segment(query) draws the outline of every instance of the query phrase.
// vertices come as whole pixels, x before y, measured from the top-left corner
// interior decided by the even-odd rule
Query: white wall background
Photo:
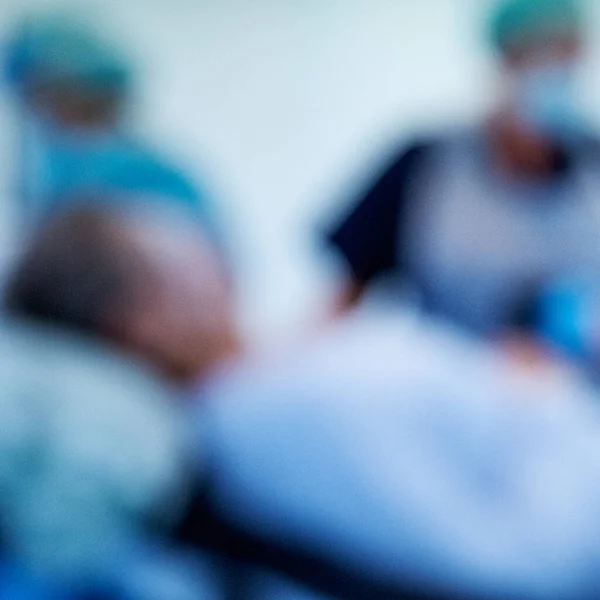
[[[489,57],[482,42],[482,21],[492,0],[78,0],[69,5],[100,16],[139,61],[141,90],[135,116],[141,133],[170,152],[198,178],[205,177],[222,204],[239,263],[244,321],[255,339],[266,339],[276,332],[289,332],[305,321],[328,296],[330,276],[315,242],[314,228],[341,207],[345,191],[358,184],[389,145],[416,130],[475,119],[493,97]],[[4,254],[12,242],[15,131],[6,94],[0,94],[0,184],[2,192],[0,241]],[[600,115],[600,48],[594,42],[590,69],[584,84],[585,98],[592,111]],[[0,0],[0,35],[4,34],[18,15],[32,7],[57,4],[58,0]],[[599,6],[593,20],[600,27]]]

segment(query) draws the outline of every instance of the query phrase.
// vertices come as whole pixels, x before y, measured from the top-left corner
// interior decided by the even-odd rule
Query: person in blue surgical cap
[[[133,139],[127,130],[125,118],[133,86],[133,70],[128,60],[85,21],[71,16],[48,14],[26,19],[14,33],[6,58],[6,72],[23,110],[23,146],[21,188],[26,224],[32,225],[65,203],[74,199],[118,196],[122,198],[144,196],[145,201],[154,198],[174,203],[205,221],[210,219],[205,195],[179,170]]]
[[[578,0],[500,0],[491,15],[488,37],[498,60],[501,86],[496,108],[483,123],[422,139],[400,149],[382,172],[358,198],[349,213],[329,232],[328,241],[347,264],[341,307],[351,307],[379,282],[390,277],[395,290],[411,290],[427,313],[432,313],[486,337],[501,335],[521,322],[519,316],[542,282],[573,270],[600,271],[600,254],[597,249],[600,214],[596,206],[600,187],[600,142],[587,125],[577,104],[576,81],[585,50],[584,11]]]

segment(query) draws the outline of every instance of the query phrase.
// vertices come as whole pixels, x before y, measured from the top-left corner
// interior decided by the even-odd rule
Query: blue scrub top
[[[128,202],[130,198],[142,199],[144,203],[173,205],[187,211],[191,219],[197,219],[210,229],[214,231],[214,223],[206,194],[198,189],[181,171],[142,145],[117,132],[100,132],[76,134],[34,126],[25,133],[25,142],[22,177],[22,192],[24,203],[25,223],[32,225],[75,201],[114,202]]]

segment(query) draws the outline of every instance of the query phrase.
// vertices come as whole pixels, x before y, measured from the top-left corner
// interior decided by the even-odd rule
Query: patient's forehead
[[[169,280],[192,280],[196,286],[220,286],[227,280],[224,264],[206,232],[198,222],[186,219],[180,212],[161,209],[145,210],[138,214],[129,214],[129,239],[142,254],[149,268],[156,274]]]
[[[187,220],[179,212],[160,209],[143,210],[139,215],[131,216],[129,220],[133,225],[133,239],[145,252],[170,258],[187,259],[194,256],[197,260],[216,261],[217,255],[204,229],[198,222]]]

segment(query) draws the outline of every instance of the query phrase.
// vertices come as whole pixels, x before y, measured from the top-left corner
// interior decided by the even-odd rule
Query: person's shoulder
[[[480,137],[478,129],[466,127],[462,128],[450,128],[433,132],[421,132],[406,138],[400,143],[393,145],[388,153],[391,158],[391,169],[398,171],[411,170],[427,161],[430,157],[449,149],[471,143]]]
[[[600,161],[600,135],[594,131],[589,131],[581,139],[579,143],[580,152],[590,159],[596,161],[596,160]]]
[[[444,144],[445,138],[441,136],[431,135],[417,135],[394,145],[392,149],[389,153],[395,163],[399,166],[405,163],[414,161],[426,156],[434,150]]]
[[[145,198],[148,203],[153,199],[159,202],[167,202],[177,206],[186,211],[191,219],[198,220],[212,230],[218,230],[217,220],[211,196],[204,185],[204,181],[199,182],[184,169],[177,165],[169,156],[138,140],[125,136],[119,136],[114,142],[108,159],[104,161],[101,171],[103,183],[124,197],[131,199]]]

